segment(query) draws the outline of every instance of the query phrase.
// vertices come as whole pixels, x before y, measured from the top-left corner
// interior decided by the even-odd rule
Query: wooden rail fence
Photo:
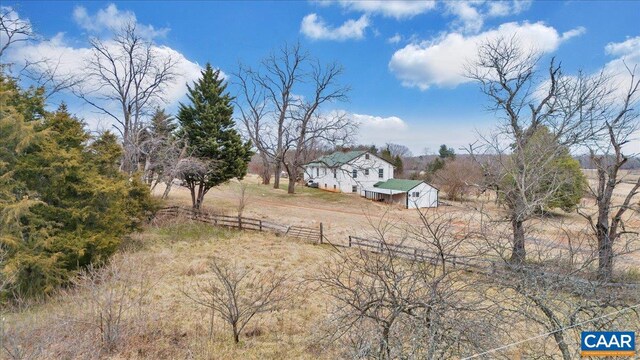
[[[156,218],[169,217],[185,217],[193,220],[210,224],[216,226],[220,226],[234,228],[241,230],[268,231],[313,242],[321,243],[324,236],[322,229],[322,223],[320,223],[319,228],[315,228],[298,226],[289,226],[259,219],[244,217],[223,215],[181,206],[173,206],[160,209],[156,214]]]
[[[390,256],[401,257],[438,264],[445,263],[455,268],[459,268],[468,271],[481,274],[497,280],[511,276],[518,276],[514,269],[510,269],[510,265],[502,261],[496,261],[470,256],[458,256],[450,254],[438,254],[423,248],[412,247],[399,244],[391,244],[378,240],[374,240],[353,236],[349,236],[348,246],[361,248],[370,251],[381,253],[386,253]],[[538,276],[543,276],[560,281],[570,279],[577,284],[590,285],[592,281],[576,275],[572,275],[548,272],[542,272],[538,271]],[[636,283],[622,283],[606,282],[597,285],[608,288],[633,289],[640,288],[640,284]],[[537,270],[533,267],[529,267],[529,270]]]

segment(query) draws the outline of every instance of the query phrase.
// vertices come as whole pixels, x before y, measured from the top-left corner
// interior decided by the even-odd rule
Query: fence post
[[[241,231],[242,227],[242,222],[241,218],[242,220],[241,216],[238,216],[238,226]]]
[[[324,223],[320,222],[320,231],[319,244],[322,244],[323,242],[323,224]]]
[[[349,242],[349,247],[353,246],[352,245],[352,239],[350,235],[349,236],[348,238]]]
[[[259,220],[259,231],[263,231],[262,224],[262,220]]]

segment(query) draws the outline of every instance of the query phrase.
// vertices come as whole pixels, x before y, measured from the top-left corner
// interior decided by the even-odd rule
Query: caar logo
[[[581,356],[635,356],[635,334],[633,331],[615,332],[582,332],[581,337]]]

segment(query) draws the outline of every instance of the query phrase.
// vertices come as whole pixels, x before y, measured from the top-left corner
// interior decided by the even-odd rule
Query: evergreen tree
[[[393,163],[395,167],[395,172],[398,176],[403,174],[403,162],[401,157],[399,156],[401,155],[396,155],[394,159]]]
[[[187,144],[190,158],[184,161],[180,171],[186,186],[190,189],[193,208],[200,209],[205,195],[211,188],[234,178],[243,178],[247,171],[247,165],[251,158],[252,154],[250,142],[243,142],[241,137],[234,127],[232,98],[226,90],[226,85],[220,75],[220,71],[212,69],[211,64],[207,64],[200,79],[188,88],[189,105],[181,104],[177,118],[181,127],[180,134]]]
[[[388,146],[380,151],[380,157],[390,163],[394,163],[394,159]]]
[[[442,159],[447,159],[449,158],[454,159],[455,157],[455,152],[453,148],[449,147],[448,147],[444,144],[442,144],[439,149],[439,157]]]
[[[153,211],[153,202],[147,189],[134,179],[130,181],[116,170],[121,149],[114,134],[106,133],[89,146],[92,137],[83,129],[83,123],[70,114],[64,104],[54,113],[43,113],[42,117],[31,115],[20,104],[44,103],[44,99],[31,99],[42,95],[33,91],[21,92],[12,82],[0,82],[0,141],[4,146],[0,149],[0,249],[5,257],[0,267],[1,278],[9,279],[8,288],[0,289],[0,302],[6,300],[9,293],[21,296],[39,296],[49,293],[57,286],[64,283],[80,268],[104,262],[117,248],[123,236],[139,227],[147,212]]]

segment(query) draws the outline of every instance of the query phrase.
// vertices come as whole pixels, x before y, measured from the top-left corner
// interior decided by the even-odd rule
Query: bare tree
[[[343,142],[351,136],[354,128],[346,114],[332,113],[322,113],[323,106],[329,103],[346,100],[349,88],[337,83],[343,71],[342,67],[335,63],[322,66],[317,59],[313,58],[297,44],[292,46],[284,45],[275,53],[263,60],[260,69],[256,70],[241,65],[236,77],[240,90],[239,105],[246,132],[252,140],[259,152],[265,169],[271,168],[274,172],[274,188],[279,188],[281,175],[283,168],[287,171],[289,182],[288,192],[293,194],[295,183],[304,162],[309,160],[308,155],[310,149],[325,143]]]
[[[548,338],[554,346],[548,347],[543,344],[548,339],[541,339],[527,347],[520,348],[526,357],[537,355],[554,357],[560,354],[563,359],[573,359],[579,356],[580,333],[585,330],[595,330],[617,328],[624,328],[638,321],[638,314],[628,307],[635,305],[639,288],[633,284],[614,284],[592,277],[592,266],[597,260],[597,249],[593,248],[590,234],[565,230],[559,239],[545,239],[539,242],[530,254],[535,260],[525,266],[514,266],[506,261],[492,277],[486,279],[497,288],[488,299],[495,304],[505,323],[514,324],[523,323],[528,328],[521,331],[512,331],[511,341],[519,341],[524,336],[543,333],[548,334]],[[496,237],[492,231],[489,237]]]
[[[628,68],[630,76],[630,81],[622,99],[610,95],[610,101],[595,108],[593,112],[589,114],[595,130],[594,141],[589,144],[590,158],[597,172],[597,182],[589,187],[589,191],[595,198],[597,209],[597,214],[591,213],[586,209],[579,209],[579,214],[586,218],[593,232],[597,238],[599,255],[598,268],[599,275],[603,280],[612,278],[614,267],[615,245],[622,245],[620,249],[629,249],[624,244],[617,244],[622,237],[637,238],[639,233],[637,229],[633,229],[625,226],[625,213],[629,211],[639,213],[640,208],[634,208],[633,198],[640,193],[640,178],[629,183],[633,186],[623,196],[622,202],[618,204],[614,203],[614,193],[625,180],[620,171],[621,167],[635,154],[625,154],[625,146],[634,140],[633,136],[640,127],[638,120],[639,114],[635,107],[638,103],[640,91],[640,80],[636,76],[636,66],[632,69]]]
[[[0,10],[0,59],[4,55],[6,50],[11,46],[17,43],[30,41],[36,36],[30,23],[19,18],[16,12],[12,8],[3,6]]]
[[[196,282],[192,290],[182,291],[185,295],[195,303],[210,309],[221,316],[224,321],[230,325],[234,342],[238,344],[241,333],[247,324],[258,315],[279,309],[287,295],[285,288],[287,277],[274,274],[257,274],[252,268],[244,268],[237,265],[226,264],[212,259],[210,266],[213,278],[208,280]]]
[[[69,72],[63,73],[60,69],[61,59],[47,58],[42,57],[36,61],[25,59],[24,64],[20,64],[21,68],[16,71],[16,76],[25,79],[32,81],[35,86],[43,89],[45,100],[59,92],[70,89],[77,85],[80,81],[79,77]],[[9,7],[2,7],[0,10],[0,59],[4,60],[6,57],[6,51],[16,44],[40,40],[43,38],[36,33],[29,22],[19,18],[15,10]],[[0,67],[8,67],[9,69],[16,64],[1,63]]]
[[[269,125],[269,129],[266,134],[253,133],[262,138],[257,142],[273,159],[274,181],[274,188],[278,189],[280,185],[280,178],[287,144],[286,131],[291,127],[291,112],[300,100],[294,90],[302,82],[305,75],[304,63],[308,60],[309,54],[301,48],[300,44],[296,43],[292,47],[286,44],[262,61],[262,71],[256,71],[249,69],[241,69],[240,73],[251,77],[251,81],[260,87],[259,93],[264,92],[265,99],[269,104],[270,112],[273,119],[273,124]],[[249,133],[253,132],[251,125],[246,129]]]
[[[79,97],[115,121],[115,127],[123,139],[124,155],[121,169],[129,173],[136,172],[141,155],[140,142],[145,126],[145,119],[153,108],[164,101],[165,92],[176,76],[175,68],[177,60],[167,56],[163,56],[154,49],[153,43],[143,38],[136,29],[135,22],[128,22],[114,33],[112,40],[105,41],[95,38],[91,39],[92,54],[86,65],[87,75],[84,82],[74,90]],[[115,109],[112,104],[118,105]]]
[[[445,213],[434,215],[420,212],[422,224],[418,225],[406,223],[406,233],[393,242],[389,236],[396,232],[399,223],[388,217],[388,212],[381,218],[368,217],[369,225],[380,245],[375,253],[367,249],[342,252],[336,255],[315,280],[320,286],[335,302],[326,331],[328,341],[340,340],[351,351],[344,355],[354,358],[414,358],[437,359],[459,357],[493,346],[491,339],[497,337],[490,309],[480,295],[485,291],[485,283],[453,266],[454,258],[462,256],[461,252],[468,237],[459,235],[459,229],[454,224],[455,217]],[[426,246],[420,256],[401,255],[393,251],[394,247],[414,239]]]
[[[477,61],[468,67],[467,76],[480,84],[482,91],[490,100],[489,110],[495,112],[501,120],[496,132],[490,136],[482,137],[481,146],[470,146],[470,152],[475,156],[480,151],[491,155],[497,166],[485,166],[485,170],[496,169],[494,173],[486,172],[507,209],[507,215],[512,227],[512,251],[511,260],[516,263],[523,263],[526,257],[525,242],[525,225],[544,205],[554,197],[558,190],[568,179],[559,176],[553,162],[572,145],[584,141],[590,134],[587,121],[581,117],[582,112],[603,95],[599,90],[603,77],[577,85],[563,76],[559,67],[552,58],[545,78],[540,78],[536,70],[541,55],[522,48],[516,37],[508,39],[499,37],[482,44],[479,48]],[[544,131],[550,134],[544,145],[540,141]]]
[[[245,127],[245,132],[257,149],[262,163],[262,183],[266,185],[270,183],[272,168],[272,163],[274,162],[275,150],[272,143],[270,123],[272,113],[269,111],[267,99],[264,87],[258,83],[257,76],[250,68],[240,65],[238,71],[235,75],[236,82],[240,90],[239,96],[235,97],[234,101],[240,112],[241,120]]]
[[[399,144],[391,143],[386,143],[385,148],[389,150],[391,156],[394,157],[399,156],[402,158],[411,157],[412,153],[407,146]]]

